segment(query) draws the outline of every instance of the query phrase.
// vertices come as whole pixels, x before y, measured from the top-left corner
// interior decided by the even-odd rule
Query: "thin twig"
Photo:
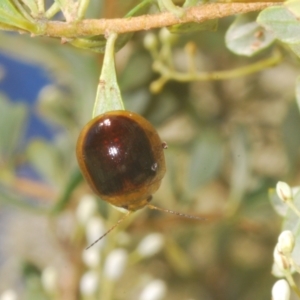
[[[261,71],[267,68],[278,64],[282,60],[282,56],[279,51],[275,51],[274,54],[266,59],[256,62],[252,64],[234,69],[221,71],[205,72],[186,72],[188,73],[177,72],[171,69],[160,61],[155,61],[153,67],[154,71],[160,73],[161,77],[151,83],[150,90],[154,93],[158,93],[169,80],[175,80],[181,82],[201,81],[218,80],[223,80],[235,78],[251,74],[257,72]]]
[[[40,34],[45,34],[49,36],[70,38],[75,37],[106,34],[111,32],[120,33],[133,32],[169,26],[177,24],[181,24],[193,22],[200,23],[207,20],[223,18],[228,16],[262,10],[270,6],[279,5],[281,4],[277,2],[260,2],[256,3],[216,3],[197,6],[192,7],[186,10],[184,16],[180,19],[170,12],[166,12],[157,14],[134,17],[126,19],[122,18],[116,19],[87,19],[80,21],[69,23],[65,22],[51,21],[41,25]]]

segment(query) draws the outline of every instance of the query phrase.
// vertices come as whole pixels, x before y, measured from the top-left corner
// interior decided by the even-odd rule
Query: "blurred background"
[[[295,186],[299,181],[300,117],[294,94],[296,77],[299,73],[299,61],[292,55],[275,44],[252,58],[237,56],[225,47],[224,35],[234,18],[227,18],[219,22],[218,30],[169,35],[159,30],[152,31],[155,45],[150,51],[143,46],[147,32],[138,32],[116,55],[117,74],[126,109],[139,113],[152,123],[168,146],[166,151],[167,173],[159,190],[154,196],[153,204],[176,211],[204,217],[203,221],[192,220],[145,209],[138,211],[91,249],[85,250],[86,246],[117,222],[122,214],[94,196],[80,174],[75,157],[76,140],[81,128],[91,117],[103,56],[90,51],[77,49],[58,40],[2,32],[0,36],[0,276],[0,299],[65,299],[120,299],[225,300],[270,299],[271,288],[276,279],[271,274],[274,248],[282,221],[275,213],[268,200],[268,190],[275,187],[277,180],[284,180]],[[280,64],[250,75],[219,81],[168,82],[155,93],[150,91],[151,84],[160,77],[151,67],[161,55],[170,59],[174,71],[187,72],[188,60],[187,45],[192,46],[197,70],[207,72],[236,69],[271,56],[275,48],[279,48],[284,57]],[[112,18],[124,16],[139,1],[116,1],[92,2],[87,16]]]

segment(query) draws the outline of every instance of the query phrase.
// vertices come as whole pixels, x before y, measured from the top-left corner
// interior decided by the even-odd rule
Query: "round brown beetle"
[[[146,206],[151,199],[151,196],[159,187],[166,170],[163,149],[167,146],[160,139],[154,127],[145,119],[141,116],[135,113],[122,110],[107,112],[96,117],[86,124],[80,134],[78,139],[76,153],[80,168],[85,178],[92,189],[99,197],[115,206],[124,208],[130,211],[134,211]]]

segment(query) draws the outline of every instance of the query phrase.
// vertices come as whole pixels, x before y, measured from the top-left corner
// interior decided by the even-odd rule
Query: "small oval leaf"
[[[253,19],[245,15],[241,15],[236,18],[229,28],[226,34],[225,39],[227,47],[233,52],[240,55],[252,56],[269,46],[273,42],[275,38],[274,33],[268,32],[262,27]]]
[[[274,33],[276,37],[283,42],[291,44],[296,44],[300,43],[300,22],[296,16],[285,6],[276,6],[265,9],[261,12],[257,18],[257,22],[268,30]]]

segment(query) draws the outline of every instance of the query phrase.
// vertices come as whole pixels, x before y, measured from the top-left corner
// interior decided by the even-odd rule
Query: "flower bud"
[[[278,240],[277,248],[279,252],[286,255],[287,254],[291,254],[293,250],[295,245],[295,241],[294,236],[292,232],[288,230],[285,230],[279,235]]]
[[[150,32],[145,35],[143,43],[144,43],[144,47],[148,50],[151,50],[156,48],[158,43],[156,36],[154,33],[150,33]]]
[[[291,187],[286,183],[284,182],[279,181],[276,186],[276,191],[278,196],[283,202],[292,201],[293,199],[293,195]]]
[[[106,259],[104,266],[104,275],[109,279],[114,281],[120,278],[124,271],[127,262],[128,256],[127,252],[123,249],[119,248],[121,249],[116,249],[109,253],[109,254]]]
[[[167,28],[163,27],[165,28],[162,28],[159,32],[159,37],[160,41],[164,44],[165,43],[171,43],[176,39],[176,35],[171,33],[170,32]]]
[[[92,244],[94,242],[107,231],[100,217],[92,217],[88,222],[86,228],[86,234],[88,245]],[[96,243],[93,247],[100,248],[104,245],[105,238],[103,238],[103,239]]]
[[[98,279],[98,274],[94,271],[88,271],[81,277],[80,284],[80,290],[81,294],[85,296],[89,296],[93,295],[97,291],[99,278]]]
[[[276,281],[277,282],[273,285],[272,292],[272,300],[289,300],[290,298],[290,288],[286,280],[284,279],[283,279]]]
[[[164,240],[162,234],[157,233],[153,233],[148,235],[144,238],[142,240],[139,244],[137,248],[137,252],[142,256],[144,257],[148,257],[153,255],[160,251],[164,243]]]
[[[283,272],[284,272],[290,269],[291,266],[288,258],[278,250],[277,245],[276,244],[273,255],[275,264],[277,265],[279,270]]]
[[[83,196],[82,196],[77,207],[76,214],[78,220],[82,225],[86,225],[86,224],[90,218],[94,215],[97,210],[97,204],[94,196],[87,194]]]
[[[158,280],[154,280],[147,285],[142,291],[140,295],[139,300],[160,300],[165,299],[167,289],[164,281],[160,280],[156,279]]]
[[[91,268],[95,268],[95,267],[99,266],[100,262],[100,253],[98,248],[96,247],[91,247],[88,251],[85,249],[83,250],[82,255],[82,260],[85,264],[87,266]]]

